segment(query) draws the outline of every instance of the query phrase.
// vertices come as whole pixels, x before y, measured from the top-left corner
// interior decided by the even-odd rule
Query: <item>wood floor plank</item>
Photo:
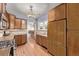
[[[46,50],[42,47],[37,44],[36,44],[35,40],[30,37],[29,36],[28,41],[25,45],[20,46],[16,48],[16,56],[52,56],[46,51],[48,50]]]

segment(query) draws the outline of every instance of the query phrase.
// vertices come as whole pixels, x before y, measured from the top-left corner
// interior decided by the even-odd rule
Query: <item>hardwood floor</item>
[[[16,48],[16,56],[52,56],[46,51],[48,50],[46,50],[42,47],[37,44],[36,44],[35,40],[30,37],[28,37],[28,42],[24,45],[20,46]]]

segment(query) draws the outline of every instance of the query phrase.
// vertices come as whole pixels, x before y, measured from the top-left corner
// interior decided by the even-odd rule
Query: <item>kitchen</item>
[[[79,50],[78,52],[79,46],[79,39],[78,41],[79,35],[79,25],[78,27],[79,21],[78,19],[79,15],[79,4],[77,3],[0,3],[0,56],[78,56],[79,54]]]

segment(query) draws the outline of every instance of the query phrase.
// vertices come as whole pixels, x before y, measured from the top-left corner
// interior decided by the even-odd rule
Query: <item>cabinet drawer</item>
[[[67,35],[68,39],[67,37],[68,41],[67,39],[68,42],[67,49],[68,47],[67,51],[68,49],[68,55],[75,56],[79,56],[79,31],[68,31],[68,35],[67,33],[68,37]]]
[[[66,4],[62,4],[60,5],[55,8],[55,20],[59,20],[65,18],[66,18]]]

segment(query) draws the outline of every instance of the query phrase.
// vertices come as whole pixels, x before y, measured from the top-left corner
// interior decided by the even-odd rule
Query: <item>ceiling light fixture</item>
[[[33,7],[34,6],[30,5],[30,12],[28,13],[28,17],[31,18],[31,17],[35,18],[35,14],[33,12]]]

